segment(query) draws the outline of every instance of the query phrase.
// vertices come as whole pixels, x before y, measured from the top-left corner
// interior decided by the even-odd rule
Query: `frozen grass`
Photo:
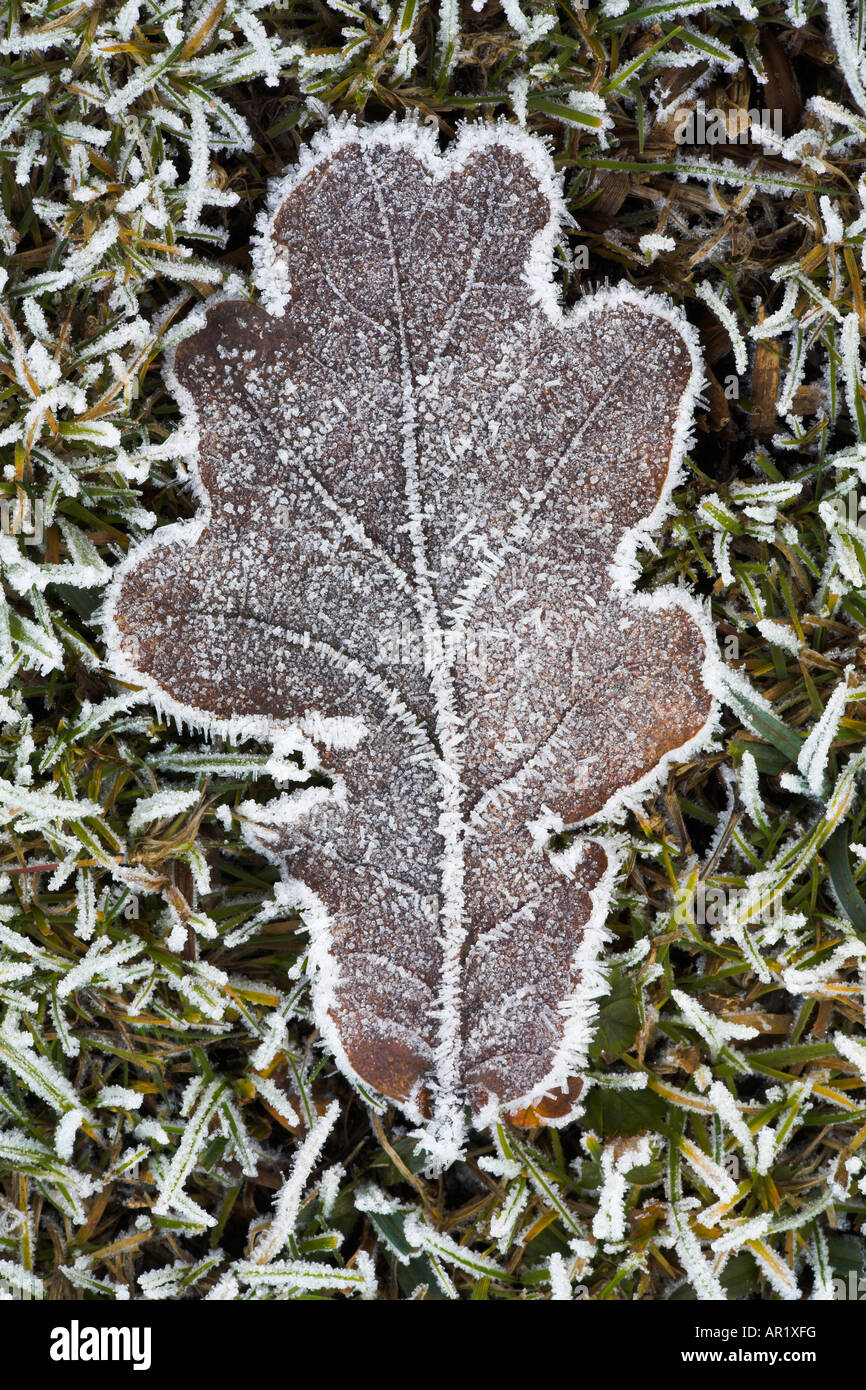
[[[866,415],[860,349],[866,318],[861,279],[866,210],[862,14],[842,3],[737,4],[535,5],[280,3],[64,4],[5,5],[0,53],[0,235],[5,249],[0,400],[4,563],[0,931],[0,1284],[11,1296],[90,1297],[671,1298],[829,1298],[861,1272],[866,1122],[864,827],[862,677],[866,566],[858,493],[866,478]],[[236,807],[299,774],[265,747],[221,748],[159,722],[147,704],[104,674],[94,616],[113,562],[153,525],[191,514],[174,403],[162,386],[159,361],[191,308],[221,285],[248,281],[248,238],[267,186],[330,111],[372,120],[409,108],[433,118],[447,139],[463,116],[505,115],[551,137],[579,227],[560,248],[565,294],[622,276],[681,302],[700,331],[711,376],[690,475],[656,555],[645,555],[647,585],[683,578],[713,599],[732,689],[718,750],[674,771],[664,791],[628,824],[631,850],[610,924],[617,937],[583,1126],[477,1134],[464,1161],[432,1181],[393,1114],[368,1108],[340,1078],[312,1032],[302,968],[306,938],[264,863],[243,846]],[[677,144],[675,111],[702,98],[708,110],[782,109],[783,134],[760,145],[692,148]]]

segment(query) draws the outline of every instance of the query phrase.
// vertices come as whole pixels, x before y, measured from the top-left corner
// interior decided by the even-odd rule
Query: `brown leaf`
[[[719,431],[730,425],[732,420],[729,404],[721,385],[715,374],[711,369],[707,368],[706,373],[707,382],[705,392],[709,407],[706,417],[707,426],[714,431]]]
[[[583,232],[603,232],[615,222],[616,216],[629,193],[632,178],[629,174],[614,171],[596,173],[591,190],[593,195],[587,206],[581,210],[580,225]]]
[[[540,141],[508,126],[469,126],[444,159],[429,132],[411,123],[334,130],[279,188],[256,258],[265,308],[241,301],[219,302],[178,350],[169,382],[199,432],[200,518],[142,543],[121,567],[107,615],[117,672],[143,682],[175,716],[238,736],[312,736],[335,789],[309,788],[249,812],[251,839],[280,861],[311,933],[316,1019],[344,1072],[428,1120],[428,1146],[445,1159],[460,1145],[467,1104],[480,1122],[503,1107],[543,1115],[571,1112],[603,982],[596,969],[616,855],[609,840],[581,839],[557,857],[547,843],[560,826],[616,811],[658,778],[669,756],[706,740],[712,714],[704,676],[711,656],[697,607],[680,590],[633,596],[638,531],[659,523],[682,452],[701,373],[688,325],[663,304],[627,289],[600,292],[564,315],[551,282],[552,254],[565,213],[549,155]]]
[[[779,389],[780,351],[778,341],[761,337],[756,344],[752,381],[753,409],[751,419],[752,433],[758,436],[772,435],[777,429],[776,403]],[[763,319],[764,313],[762,305],[757,316],[759,324]]]
[[[782,113],[784,134],[789,135],[798,128],[804,107],[801,90],[794,70],[780,41],[766,26],[762,26],[759,43],[767,77],[763,93],[764,108],[772,111],[778,108]]]

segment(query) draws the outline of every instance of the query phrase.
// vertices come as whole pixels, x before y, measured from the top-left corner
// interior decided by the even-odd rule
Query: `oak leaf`
[[[109,644],[117,672],[146,685],[169,712],[215,731],[285,737],[292,728],[315,742],[333,788],[311,787],[256,809],[251,838],[280,862],[309,928],[316,1019],[343,1071],[425,1123],[429,1147],[446,1158],[459,1147],[467,1114],[483,1122],[503,1107],[525,1117],[563,1119],[573,1112],[603,979],[598,965],[616,856],[611,841],[582,837],[554,854],[549,838],[563,827],[620,811],[659,778],[669,760],[702,746],[713,722],[707,629],[697,604],[678,589],[638,597],[633,590],[638,540],[661,521],[682,456],[702,371],[688,324],[664,303],[628,289],[604,290],[563,312],[552,278],[553,255],[566,214],[550,156],[541,141],[507,125],[468,126],[444,157],[429,131],[410,123],[333,128],[278,187],[255,254],[263,306],[236,299],[212,304],[202,327],[179,344],[168,381],[198,434],[199,517],[139,544],[120,569],[106,613]]]

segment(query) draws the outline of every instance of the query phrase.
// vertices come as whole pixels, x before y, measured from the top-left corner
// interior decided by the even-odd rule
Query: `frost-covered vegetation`
[[[864,740],[862,654],[866,560],[859,495],[866,478],[866,400],[863,383],[866,102],[862,16],[843,0],[756,4],[467,4],[230,3],[35,3],[4,6],[0,55],[2,533],[0,1010],[0,1288],[13,1297],[645,1298],[848,1297],[861,1272],[866,1128]],[[304,933],[272,869],[245,845],[242,808],[303,775],[292,756],[252,741],[232,749],[161,721],[142,696],[107,675],[98,613],[113,564],[155,525],[192,514],[176,405],[163,386],[159,365],[192,308],[216,290],[249,288],[248,238],[269,182],[332,114],[376,120],[410,109],[435,122],[446,141],[461,118],[501,116],[550,137],[576,226],[558,249],[565,295],[623,276],[682,303],[700,332],[710,378],[687,483],[646,570],[647,585],[684,580],[712,599],[731,682],[723,736],[628,823],[630,847],[610,925],[616,937],[582,1122],[560,1131],[507,1126],[473,1136],[464,1160],[433,1180],[399,1116],[356,1095],[338,1075],[309,1022]],[[781,110],[781,128],[761,120],[757,142],[691,147],[677,138],[680,110]]]

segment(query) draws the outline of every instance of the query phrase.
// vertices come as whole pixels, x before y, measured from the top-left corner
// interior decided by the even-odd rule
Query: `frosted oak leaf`
[[[215,302],[200,329],[179,344],[168,379],[199,439],[193,467],[202,506],[196,521],[165,529],[133,551],[117,575],[105,616],[114,667],[178,717],[230,735],[306,736],[333,785],[287,794],[263,808],[247,804],[251,839],[279,862],[313,939],[310,958],[317,1020],[340,1065],[353,1080],[398,1101],[443,1158],[458,1150],[467,1116],[483,1122],[503,1107],[563,1121],[573,1110],[603,980],[597,967],[616,856],[607,842],[583,836],[557,856],[548,847],[553,830],[619,811],[708,737],[714,715],[708,684],[710,645],[699,606],[681,591],[634,595],[634,556],[641,532],[657,526],[682,457],[701,371],[688,324],[662,302],[629,290],[602,291],[564,313],[552,281],[553,250],[566,214],[550,157],[542,142],[510,126],[468,126],[444,157],[427,131],[410,123],[331,129],[276,189],[255,255],[263,304]]]

